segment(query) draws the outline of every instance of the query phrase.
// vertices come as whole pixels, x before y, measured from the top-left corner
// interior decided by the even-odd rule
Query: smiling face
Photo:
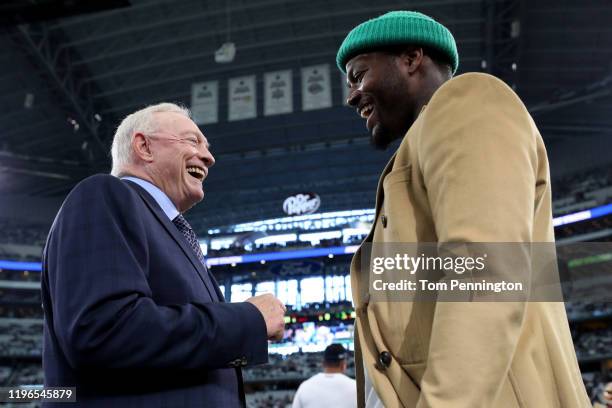
[[[409,78],[402,66],[402,61],[399,56],[383,52],[373,52],[358,55],[349,60],[346,66],[347,72],[347,83],[350,89],[347,103],[357,109],[357,113],[366,120],[366,127],[371,133],[371,140],[373,145],[378,148],[384,149],[394,140],[403,136],[414,122],[415,99],[411,94],[411,86]]]
[[[209,150],[210,147],[207,140],[194,122],[184,115],[173,112],[159,112],[153,114],[157,125],[155,131],[150,134],[136,134],[136,144],[139,138],[144,143],[148,143],[148,155],[145,165],[145,170],[150,180],[167,195],[180,212],[184,212],[203,199],[204,195],[203,182],[208,174],[208,170],[216,162]]]

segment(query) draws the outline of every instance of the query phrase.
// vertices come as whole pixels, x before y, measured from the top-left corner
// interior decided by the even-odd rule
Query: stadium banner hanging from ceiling
[[[228,90],[229,107],[228,116],[228,121],[234,121],[253,118],[256,117],[256,87],[255,75],[253,75],[240,77],[229,79]]]
[[[322,65],[311,66],[302,68],[301,72],[302,84],[302,109],[305,111],[332,107],[329,64],[320,64]]]
[[[283,208],[284,212],[288,215],[296,215],[311,214],[315,212],[319,209],[321,202],[320,197],[315,193],[309,192],[304,193],[299,193],[291,196],[285,199],[283,203]]]
[[[193,83],[191,93],[191,110],[194,122],[197,124],[203,124],[218,123],[218,81],[206,81],[208,82]]]
[[[292,78],[291,70],[285,70],[281,71],[277,71],[264,74],[264,115],[267,116],[279,114],[289,113],[293,112],[293,101]]]

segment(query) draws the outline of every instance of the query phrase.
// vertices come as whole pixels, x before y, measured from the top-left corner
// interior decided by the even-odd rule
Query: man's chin
[[[197,193],[194,197],[194,205],[200,202],[204,199],[205,193],[202,188],[202,190],[197,192]]]
[[[379,124],[376,124],[372,130],[370,140],[371,145],[375,148],[379,150],[386,150],[391,143],[392,143],[395,138],[385,129]]]
[[[183,212],[191,208],[202,201],[205,195],[203,190],[201,191],[193,192],[186,198],[182,204],[183,210],[179,209],[180,212]]]

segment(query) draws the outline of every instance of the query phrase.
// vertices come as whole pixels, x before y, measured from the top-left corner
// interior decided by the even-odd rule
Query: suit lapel
[[[148,192],[138,185],[128,180],[123,180],[139,194],[149,209],[174,240],[179,246],[190,261],[206,288],[211,299],[214,300],[220,291],[217,291],[216,282],[212,282],[212,280],[207,278],[209,275],[212,279],[212,276],[201,262],[197,258],[193,250],[188,245],[184,237],[172,222],[171,222],[152,196]],[[219,299],[223,299],[221,296]]]
[[[357,386],[357,400],[359,408],[365,407],[365,369],[361,347],[366,345],[361,345],[359,338],[360,333],[359,324],[365,327],[369,327],[368,317],[366,310],[366,305],[369,301],[369,268],[362,268],[361,261],[361,253],[363,245],[372,241],[374,232],[380,213],[384,198],[383,182],[385,177],[392,169],[397,152],[395,152],[385,167],[378,182],[376,198],[375,215],[370,231],[355,253],[351,263],[351,283],[356,290],[353,291],[353,302],[356,309],[359,322],[356,321],[354,337],[355,347],[355,366]],[[368,335],[367,331],[363,330],[363,336]]]
[[[384,198],[384,192],[383,183],[386,176],[392,169],[397,154],[397,150],[392,156],[387,164],[384,169],[379,180],[377,187],[375,221],[373,224],[368,237],[370,238],[374,231],[375,224],[379,214],[380,213]]]
[[[384,195],[383,182],[385,177],[392,169],[397,152],[394,153],[385,167],[378,182],[377,189],[375,211],[374,219],[368,235],[360,245],[354,255],[351,269],[356,271],[359,275],[359,278],[354,281],[351,278],[352,284],[356,284],[359,298],[355,299],[355,306],[361,307],[363,302],[367,298],[366,293],[368,292],[369,282],[369,272],[368,268],[362,268],[361,263],[361,253],[363,245],[366,243],[372,242],[374,230],[376,226],[384,199]]]
[[[221,302],[225,302],[225,298],[223,293],[222,293],[219,285],[216,279],[213,274],[209,271],[207,266],[206,265],[206,270],[213,284],[214,289],[217,294],[218,298]]]

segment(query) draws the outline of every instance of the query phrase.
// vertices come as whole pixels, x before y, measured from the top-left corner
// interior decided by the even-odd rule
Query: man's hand
[[[266,324],[268,339],[271,340],[280,340],[283,338],[284,330],[284,315],[286,311],[286,308],[281,301],[271,294],[264,294],[247,299],[246,301],[256,306],[263,316]]]

